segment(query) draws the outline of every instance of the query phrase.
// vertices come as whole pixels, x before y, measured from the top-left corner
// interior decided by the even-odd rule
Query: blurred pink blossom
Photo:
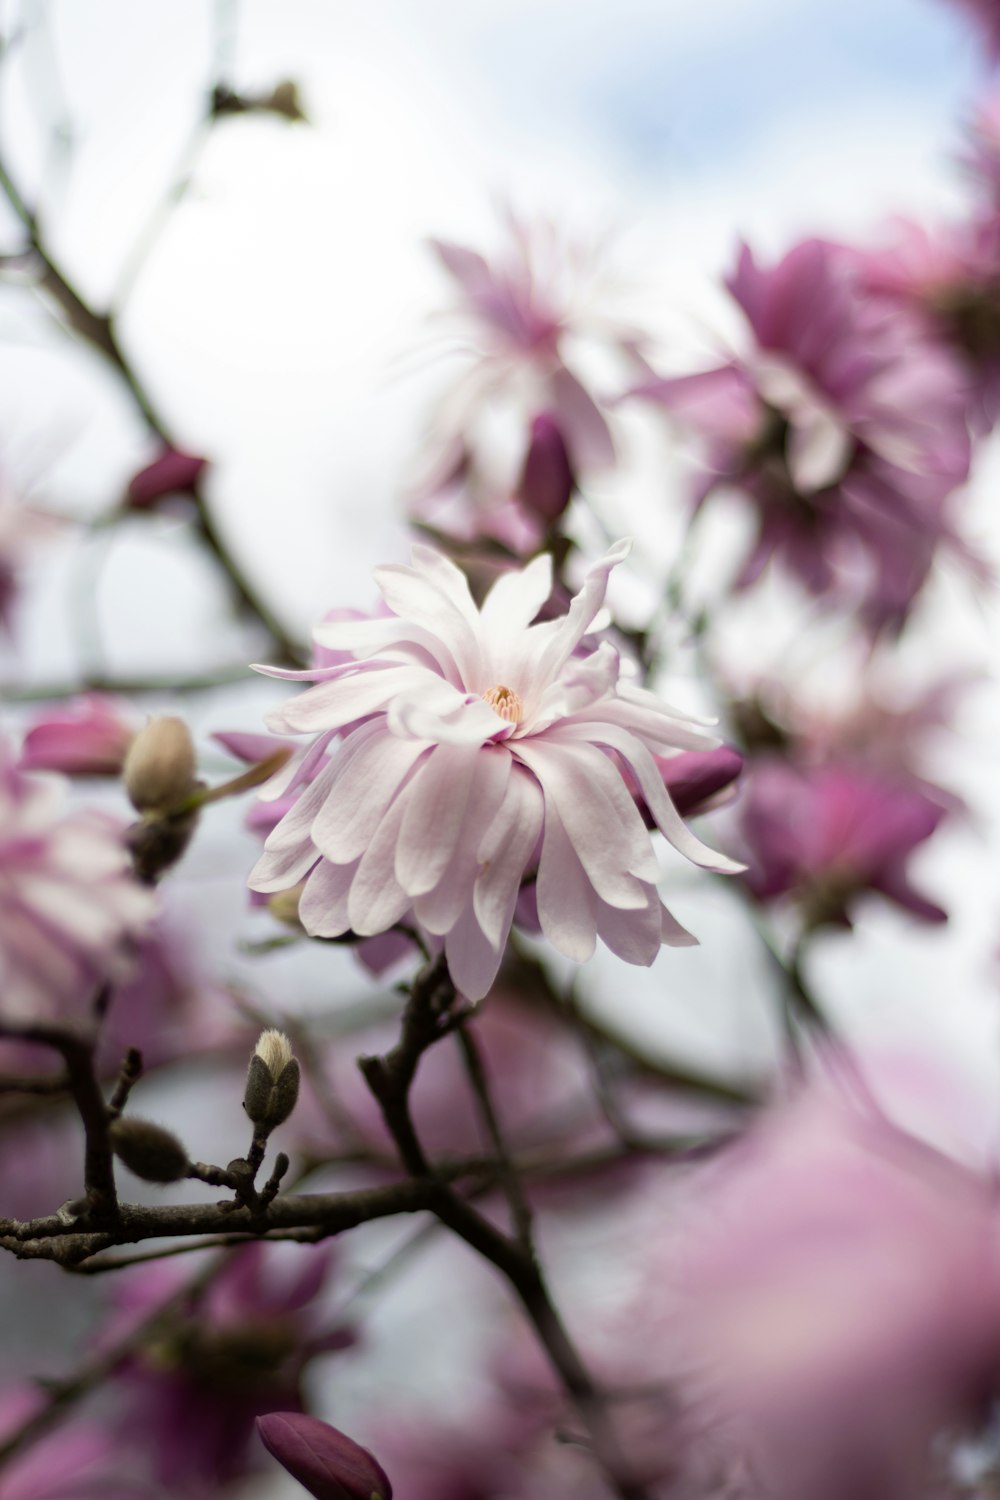
[[[92,1423],[78,1420],[60,1426],[57,1432],[40,1437],[3,1466],[2,1500],[149,1500],[149,1489],[137,1476],[130,1478],[123,1470],[121,1451],[110,1432]],[[42,1391],[24,1384],[0,1389],[0,1443],[8,1438],[45,1405]]]
[[[153,1263],[118,1284],[117,1307],[100,1337],[113,1343],[161,1306],[172,1305],[169,1317],[120,1372],[116,1413],[121,1442],[140,1447],[159,1482],[173,1494],[214,1497],[219,1486],[261,1465],[253,1439],[255,1417],[276,1408],[301,1409],[301,1374],[310,1358],[347,1347],[355,1340],[351,1329],[325,1321],[317,1303],[334,1263],[329,1247],[314,1247],[283,1261],[279,1250],[257,1243],[237,1249],[203,1291],[182,1295],[191,1273],[167,1262]]]
[[[739,817],[748,866],[745,881],[760,901],[791,895],[800,903],[809,924],[832,923],[850,925],[853,904],[865,891],[877,891],[927,922],[944,921],[946,913],[912,886],[905,866],[916,849],[933,834],[947,811],[947,805],[908,778],[896,777],[847,762],[799,766],[776,757],[759,759],[748,776]]]
[[[770,269],[760,268],[745,245],[727,285],[746,316],[756,344],[747,355],[700,374],[645,381],[635,392],[680,413],[705,440],[708,471],[699,488],[700,499],[721,486],[733,486],[750,500],[757,512],[757,537],[737,580],[739,588],[753,584],[771,558],[779,558],[810,592],[859,607],[871,628],[900,625],[922,586],[940,543],[958,546],[950,499],[968,475],[970,457],[965,381],[953,357],[904,308],[864,291],[855,267],[835,245],[807,239]]]
[[[775,1500],[911,1500],[931,1473],[931,1443],[937,1435],[981,1420],[1000,1377],[1000,1231],[993,1186],[893,1127],[875,1111],[816,1086],[772,1110],[728,1156],[703,1172],[671,1269],[660,1272],[674,1299],[673,1341],[688,1369],[688,1394],[714,1414],[715,1438],[741,1446],[759,1480],[753,1492]]]
[[[77,1008],[83,1016],[97,985],[128,972],[130,946],[146,929],[156,909],[156,896],[134,880],[119,824],[96,810],[66,811],[66,784],[58,777],[22,772],[15,764],[12,750],[0,739],[0,988],[4,1015],[21,1020],[42,1019]]]
[[[435,416],[421,480],[416,487],[415,513],[422,519],[466,535],[472,525],[498,535],[519,551],[532,550],[566,505],[576,479],[603,469],[614,462],[615,451],[608,419],[591,387],[590,371],[594,357],[630,362],[641,336],[608,309],[613,289],[602,267],[601,247],[574,242],[550,221],[525,222],[508,212],[504,219],[505,242],[491,261],[470,248],[443,240],[432,241],[432,248],[457,289],[457,306],[441,320],[455,328],[455,349],[465,362],[460,376],[447,392]],[[539,423],[545,434],[548,475],[540,479]]]
[[[967,219],[930,228],[918,223],[895,219],[886,242],[872,248],[844,250],[844,256],[863,286],[880,298],[888,299],[922,320],[930,335],[953,349],[965,368],[969,419],[976,433],[993,427],[1000,408],[1000,206],[996,205]],[[997,161],[988,166],[983,144],[976,152],[976,164],[981,173],[997,173]],[[1000,182],[994,182],[991,192],[1000,194]]]
[[[354,724],[338,751],[269,836],[250,882],[256,891],[283,891],[308,875],[298,911],[305,930],[319,937],[387,932],[409,910],[424,929],[442,939],[456,985],[472,1000],[484,997],[498,970],[522,879],[537,859],[537,904],[542,931],[558,950],[579,963],[591,956],[598,935],[627,962],[650,964],[663,944],[693,941],[663,907],[656,890],[658,871],[649,836],[611,753],[629,767],[658,826],[679,852],[710,869],[733,872],[734,862],[711,851],[687,829],[666,791],[654,755],[712,746],[704,728],[622,677],[618,653],[607,641],[583,657],[575,653],[604,602],[609,574],[629,549],[620,543],[591,569],[565,617],[532,624],[552,590],[551,561],[546,555],[496,581],[480,611],[472,600],[465,577],[451,562],[425,547],[415,547],[412,566],[384,566],[375,575],[392,617],[319,626],[317,640],[353,656],[347,663],[279,674],[317,683],[269,719],[271,729],[319,735],[305,755],[315,763],[344,726]],[[271,797],[282,797],[305,763],[295,760],[269,784]]]
[[[114,701],[99,694],[88,694],[66,706],[50,710],[35,719],[24,736],[19,765],[24,770],[50,770],[78,776],[116,776],[120,774],[135,727],[125,719]]]

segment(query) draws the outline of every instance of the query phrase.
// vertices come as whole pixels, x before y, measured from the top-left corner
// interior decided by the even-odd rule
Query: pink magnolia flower
[[[946,803],[908,776],[894,776],[845,761],[812,767],[773,758],[759,760],[750,773],[741,808],[741,827],[748,859],[747,884],[759,900],[766,901],[791,893],[802,905],[809,922],[850,924],[850,908],[865,891],[877,891],[925,921],[944,921],[946,913],[912,886],[905,866],[917,847],[932,835],[948,810]]]
[[[316,683],[268,720],[274,731],[319,735],[305,755],[314,765],[347,724],[342,744],[270,835],[249,882],[256,891],[280,891],[307,877],[298,912],[307,932],[324,937],[385,933],[408,912],[442,943],[457,987],[471,999],[483,998],[497,973],[522,881],[534,871],[540,930],[562,954],[581,963],[591,956],[597,936],[629,963],[651,964],[661,944],[693,941],[658,899],[658,866],[645,825],[620,771],[628,766],[657,825],[679,852],[704,867],[732,873],[738,866],[709,849],[685,826],[666,790],[654,756],[712,745],[703,727],[624,678],[617,650],[607,641],[585,654],[576,654],[604,602],[609,574],[629,549],[620,542],[590,572],[565,616],[532,625],[551,590],[551,559],[544,556],[498,580],[479,610],[458,567],[426,547],[414,547],[412,566],[387,566],[375,572],[390,618],[319,626],[317,639],[351,655],[341,664],[286,674]],[[280,797],[304,761],[274,777],[269,794]]]
[[[703,1174],[672,1273],[658,1278],[676,1297],[672,1347],[682,1349],[690,1386],[716,1415],[715,1430],[744,1448],[769,1500],[912,1500],[933,1472],[931,1447],[935,1436],[981,1420],[1000,1379],[1000,1234],[995,1187],[889,1124],[876,1112],[816,1086],[772,1110],[730,1154]]]
[[[700,374],[646,381],[635,393],[658,401],[685,417],[706,440],[708,473],[700,488],[701,499],[720,486],[733,486],[749,498],[757,513],[758,536],[737,580],[740,588],[753,583],[771,558],[778,557],[810,592],[859,606],[873,629],[901,623],[925,580],[939,544],[955,541],[950,498],[967,477],[970,459],[965,380],[946,348],[931,341],[923,325],[889,300],[867,294],[847,257],[833,245],[810,239],[797,246],[773,269],[760,268],[745,245],[728,287],[748,318],[755,345],[747,355]]]
[[[116,704],[100,694],[88,694],[66,707],[50,710],[35,720],[25,734],[19,764],[22,769],[31,771],[44,770],[58,771],[68,775],[115,776],[120,774],[135,729],[123,719]]]
[[[148,1500],[149,1491],[138,1475],[124,1473],[121,1453],[110,1432],[92,1423],[76,1420],[32,1443],[3,1466],[2,1500]],[[36,1388],[24,1384],[0,1389],[0,1442],[10,1436],[45,1406],[42,1393]]]
[[[894,221],[888,242],[869,249],[846,249],[843,253],[863,287],[878,297],[890,300],[921,320],[932,337],[953,349],[965,369],[969,420],[976,432],[993,427],[1000,407],[1000,218],[995,204],[988,211],[932,229],[907,220]],[[983,135],[975,146],[974,164],[979,175],[990,178],[992,195],[1000,196],[1000,141],[994,135],[988,148]]]
[[[431,246],[456,287],[459,302],[448,319],[465,366],[439,408],[432,428],[423,482],[417,486],[415,509],[422,519],[461,530],[463,505],[469,525],[496,531],[516,549],[531,551],[566,506],[577,478],[608,467],[616,455],[608,419],[590,387],[589,370],[593,354],[627,360],[639,345],[638,333],[603,309],[609,289],[596,248],[573,242],[551,222],[524,223],[508,212],[505,243],[492,260],[467,247],[438,239]]]
[[[64,812],[66,786],[59,778],[25,773],[16,767],[10,748],[0,739],[0,992],[4,1014],[19,1019],[43,1018],[71,1005],[86,1006],[96,985],[127,972],[129,944],[144,932],[156,909],[155,895],[134,881],[120,826],[112,819],[92,810]]]
[[[257,1243],[239,1248],[201,1294],[182,1296],[151,1342],[147,1342],[120,1371],[121,1389],[115,1412],[123,1441],[140,1446],[159,1481],[171,1494],[215,1496],[220,1486],[260,1465],[253,1438],[255,1417],[277,1408],[301,1409],[303,1369],[311,1358],[348,1347],[355,1341],[352,1329],[324,1321],[318,1302],[334,1262],[329,1247],[318,1247],[284,1261],[278,1248]],[[118,1307],[101,1337],[109,1342],[125,1337],[131,1327],[182,1292],[190,1274],[163,1262],[152,1264],[118,1288]]]

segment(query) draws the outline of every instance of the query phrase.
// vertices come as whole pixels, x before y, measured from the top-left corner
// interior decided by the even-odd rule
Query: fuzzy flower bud
[[[131,1172],[144,1181],[165,1184],[180,1180],[186,1176],[188,1167],[188,1155],[179,1140],[169,1130],[144,1119],[132,1117],[113,1121],[109,1128],[109,1139],[113,1151]]]
[[[275,1412],[258,1417],[256,1423],[259,1436],[268,1450],[315,1500],[392,1500],[392,1486],[382,1467],[370,1452],[334,1428],[316,1418],[298,1412],[284,1413]]]
[[[272,1129],[281,1124],[289,1117],[297,1101],[299,1086],[299,1065],[293,1056],[289,1039],[278,1030],[270,1029],[262,1033],[250,1062],[244,1098],[244,1107],[250,1119],[256,1126]]]
[[[194,788],[196,763],[194,745],[188,728],[180,718],[168,716],[152,719],[134,738],[125,759],[123,774],[126,791],[133,805],[139,813],[157,815],[172,812]]]

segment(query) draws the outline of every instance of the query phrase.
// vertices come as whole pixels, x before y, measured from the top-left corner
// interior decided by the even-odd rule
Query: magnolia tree
[[[928,678],[906,700],[887,692],[942,568],[985,601],[994,586],[989,559],[969,536],[965,484],[996,419],[1000,342],[1000,108],[987,97],[968,129],[965,212],[946,223],[897,223],[867,244],[807,239],[774,256],[740,245],[724,289],[743,325],[738,347],[692,367],[602,296],[602,252],[508,210],[491,251],[433,239],[444,323],[459,349],[401,499],[414,539],[300,638],[230,545],[211,505],[213,467],[175,427],[121,321],[124,307],[81,290],[36,169],[15,150],[0,161],[8,299],[37,299],[89,376],[113,384],[144,430],[148,456],[93,526],[105,537],[170,516],[228,590],[248,643],[246,663],[184,680],[89,673],[58,687],[17,668],[18,627],[45,570],[47,537],[74,527],[50,477],[41,500],[8,479],[0,503],[0,605],[12,667],[0,757],[0,1233],[14,1338],[0,1387],[0,1493],[8,1500],[145,1500],[306,1493],[326,1500],[529,1500],[615,1495],[625,1500],[985,1500],[1000,1483],[1000,1214],[994,1176],[920,1115],[961,1113],[931,1069],[897,1063],[894,1088],[814,985],[816,944],[849,946],[858,910],[890,901],[913,930],[947,916],[909,867],[941,825],[968,815],[962,799],[927,774],[926,741],[951,722],[973,674]],[[702,957],[704,979],[742,993],[751,943],[766,966],[776,1042],[770,1068],[711,1068],[646,1040],[632,1001],[636,967],[651,968],[668,1007],[679,949],[699,942],[672,910],[716,883],[748,944]],[[822,643],[832,624],[853,666],[848,697],[735,667],[725,630],[776,579],[797,637]],[[686,494],[669,499],[685,539],[667,570],[609,525],[600,497],[628,468],[637,427],[684,453]],[[241,93],[221,64],[197,126],[194,157],[216,129],[309,128],[308,109],[289,81]],[[198,886],[177,904],[205,839],[236,900],[207,960],[198,958]],[[710,597],[689,587],[719,507],[740,540]],[[262,976],[290,950],[327,999],[311,1006]],[[16,82],[41,12],[5,36],[3,67]],[[1000,46],[998,4],[966,0],[990,59]],[[252,670],[271,680],[264,724],[237,693]],[[577,981],[600,943],[607,1000]]]

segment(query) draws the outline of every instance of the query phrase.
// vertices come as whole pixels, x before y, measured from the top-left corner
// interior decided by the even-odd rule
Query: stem
[[[619,1500],[647,1500],[646,1490],[631,1477],[601,1394],[572,1343],[551,1298],[532,1246],[506,1236],[436,1175],[417,1137],[409,1106],[409,1092],[422,1054],[441,1036],[465,1019],[463,1013],[450,1011],[457,997],[443,956],[419,973],[404,1013],[399,1041],[386,1056],[362,1058],[358,1061],[408,1172],[431,1189],[430,1207],[437,1219],[504,1275],[522,1305],[564,1389],[577,1408],[592,1437],[596,1457]]]

